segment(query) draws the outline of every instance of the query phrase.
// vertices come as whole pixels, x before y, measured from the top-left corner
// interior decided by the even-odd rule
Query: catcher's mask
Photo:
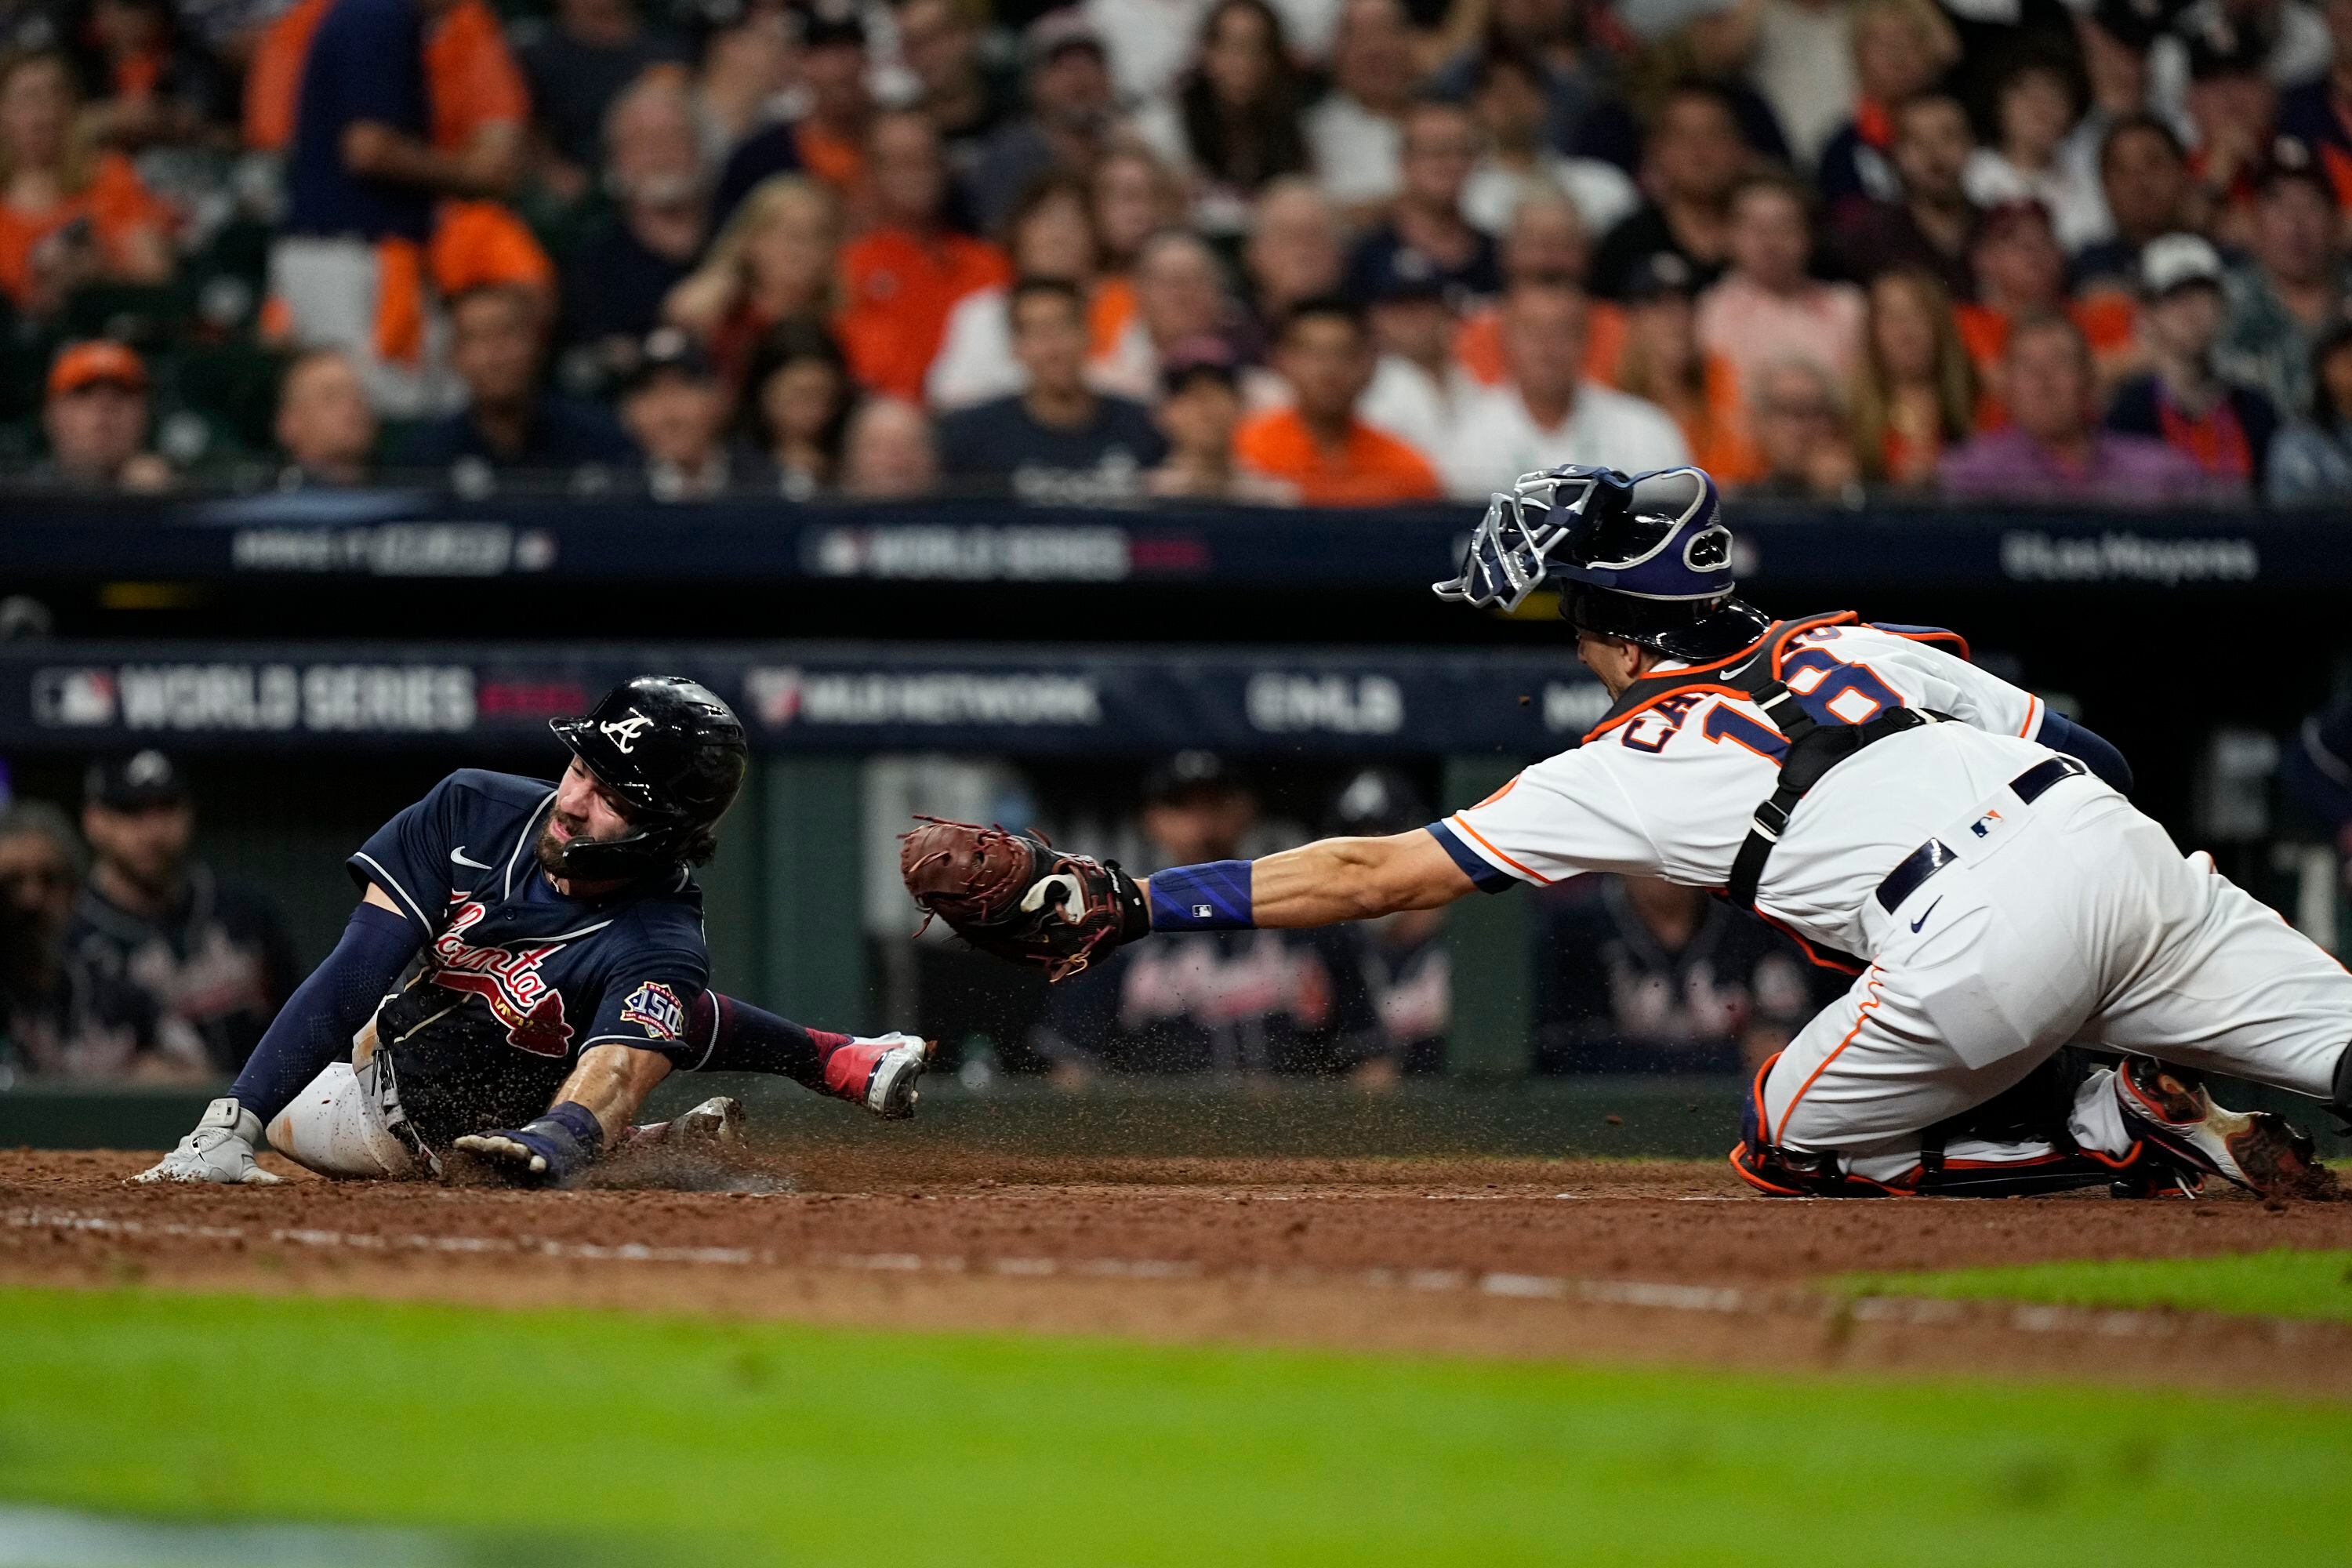
[[[1694,467],[1625,475],[1609,468],[1564,465],[1519,478],[1509,493],[1497,493],[1470,540],[1457,578],[1432,585],[1439,597],[1512,612],[1547,581],[1559,580],[1562,616],[1584,633],[1629,640],[1671,658],[1696,660],[1724,657],[1750,644],[1768,624],[1764,616],[1735,597],[1731,532],[1721,523],[1719,497],[1712,479]]]
[[[677,677],[645,676],[615,687],[585,717],[551,721],[551,727],[602,784],[625,803],[634,831],[615,839],[568,841],[561,852],[561,875],[592,880],[638,878],[708,859],[715,847],[714,827],[736,797],[747,770],[748,748],[742,725],[727,704],[698,682]]]

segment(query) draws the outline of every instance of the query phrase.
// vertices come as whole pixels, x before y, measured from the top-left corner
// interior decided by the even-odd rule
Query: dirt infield
[[[541,1194],[455,1185],[324,1183],[271,1161],[293,1180],[264,1189],[153,1189],[121,1184],[151,1154],[0,1152],[0,1281],[95,1285],[125,1282],[520,1304],[595,1304],[910,1327],[1029,1330],[1467,1353],[1978,1373],[2229,1386],[2352,1398],[2352,1328],[2198,1316],[1873,1300],[1841,1307],[1811,1283],[1837,1271],[2061,1259],[2217,1254],[2278,1247],[2352,1247],[2352,1204],[2269,1205],[2232,1194],[2194,1201],[2117,1202],[2100,1195],[1990,1202],[1792,1202],[1752,1197],[1718,1164],[1513,1161],[1055,1160],[905,1151],[869,1142],[717,1167],[698,1162],[615,1171],[617,1178],[666,1184]]]

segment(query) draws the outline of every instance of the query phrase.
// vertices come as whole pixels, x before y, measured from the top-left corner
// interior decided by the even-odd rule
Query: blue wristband
[[[1254,930],[1251,885],[1252,861],[1234,859],[1168,868],[1149,878],[1150,921],[1154,931]]]

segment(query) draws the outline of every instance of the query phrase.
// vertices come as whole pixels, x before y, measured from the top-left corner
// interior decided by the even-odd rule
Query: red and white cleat
[[[2325,1198],[2337,1195],[2336,1175],[2317,1161],[2313,1139],[2272,1111],[2235,1112],[2215,1105],[2199,1072],[2142,1057],[2126,1057],[2116,1072],[2114,1083],[2127,1124],[2134,1131],[2198,1171],[2213,1173],[2267,1198]]]
[[[936,1043],[902,1032],[876,1037],[852,1038],[828,1057],[824,1068],[826,1084],[841,1098],[856,1101],[885,1121],[913,1117],[919,1097],[917,1086],[935,1053]]]

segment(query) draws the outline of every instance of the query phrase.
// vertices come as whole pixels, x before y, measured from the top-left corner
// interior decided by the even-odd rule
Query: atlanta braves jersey
[[[1780,677],[1819,723],[1861,724],[1893,704],[1933,711],[1961,721],[1900,733],[1841,763],[1799,805],[1768,863],[1757,900],[1758,911],[1816,944],[1866,955],[1876,933],[1864,908],[1888,870],[1928,837],[1955,825],[2018,773],[2051,753],[2034,742],[2046,710],[2038,698],[1938,647],[1883,627],[1850,624],[1819,626],[1792,639]],[[1727,688],[1688,691],[1622,716],[1570,750],[1528,767],[1489,798],[1430,827],[1472,879],[1491,891],[1521,880],[1543,885],[1591,870],[1656,876],[1686,886],[1723,888],[1758,805],[1772,793],[1787,743],[1753,702]]]
[[[683,1043],[688,1012],[709,979],[700,893],[687,869],[593,900],[557,892],[532,853],[556,794],[551,783],[479,770],[460,770],[387,823],[347,863],[356,881],[383,888],[425,939],[417,973],[378,1016],[379,1048],[394,1062],[400,1102],[422,1138],[435,1145],[478,1127],[518,1124],[544,1111],[582,1050],[606,1043],[660,1052],[681,1061],[699,1053]]]

